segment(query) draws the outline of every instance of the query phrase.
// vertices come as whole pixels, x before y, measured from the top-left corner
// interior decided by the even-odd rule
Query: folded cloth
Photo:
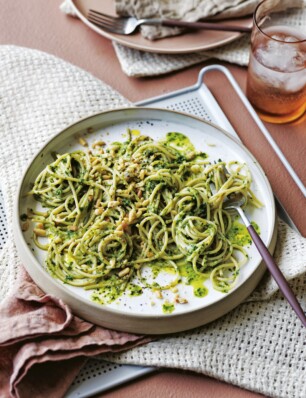
[[[174,19],[185,20],[191,22],[197,21],[201,19],[224,19],[237,18],[252,14],[258,4],[262,0],[177,0],[173,1],[165,0],[115,0],[117,14],[124,16],[134,16],[139,19],[144,18],[153,18]],[[142,25],[140,29],[143,37],[150,40],[154,40],[170,36],[176,35],[181,33],[181,29],[175,28],[170,28],[159,26],[154,26]],[[276,11],[282,11],[294,7],[300,8],[303,4],[303,0],[274,0]]]
[[[48,396],[59,397],[63,395],[84,363],[86,358],[110,351],[119,351],[150,340],[141,336],[101,328],[72,315],[70,309],[60,300],[41,291],[30,278],[22,266],[18,273],[18,279],[12,292],[0,305],[0,397],[7,397],[37,398]]]
[[[248,65],[250,45],[250,34],[244,34],[238,39],[226,45],[209,50],[184,54],[160,54],[138,50],[124,46],[116,42],[113,42],[114,48],[122,69],[125,74],[132,77],[139,77],[160,75],[183,69],[193,65],[201,63],[212,58],[244,66]],[[299,29],[306,29],[306,0],[300,0],[288,1],[286,0],[279,3],[285,7],[289,6],[293,7],[278,16],[279,23]],[[143,8],[148,4],[157,4],[161,3],[160,1],[152,2],[144,1],[135,2],[124,1],[118,4],[118,12],[123,13],[131,13],[142,12]],[[237,8],[239,8],[241,13],[246,7],[249,11],[250,4],[254,9],[257,1],[252,0],[239,2],[237,6],[233,6],[228,9],[224,9],[220,15],[231,17],[237,16]],[[68,15],[76,16],[73,3],[69,0],[65,0],[61,5],[61,10]],[[140,11],[133,11],[133,4],[139,4]],[[211,5],[212,1],[203,0],[198,2]],[[190,2],[182,0],[178,0],[179,3],[190,4]],[[145,29],[156,29],[156,27],[142,27]],[[178,2],[168,2],[170,6]],[[163,30],[163,34],[169,32],[168,30]],[[186,10],[186,6],[179,9]],[[222,0],[218,0],[223,4]]]
[[[0,254],[0,297],[2,301],[0,308],[0,396],[26,397],[62,396],[86,357],[100,354],[129,348],[149,341],[139,336],[106,330],[72,316],[68,307],[56,298],[41,292],[24,272],[13,241],[13,206],[19,181],[26,166],[46,141],[68,125],[82,118],[107,109],[129,106],[130,102],[115,91],[87,73],[55,57],[33,50],[11,46],[0,46],[0,85],[1,89],[0,146],[0,180],[6,208],[8,238]],[[303,345],[305,334],[298,319],[281,295],[273,296],[278,290],[274,280],[267,274],[247,302],[219,320],[201,328],[166,338],[160,338],[157,343],[149,343],[142,348],[129,350],[125,356],[111,358],[115,361],[166,366],[198,371],[250,389],[280,397],[304,397],[303,368]],[[305,294],[306,258],[306,241],[283,223],[279,221],[279,238],[275,254],[275,259],[287,279],[291,280],[300,301]]]
[[[115,42],[113,44],[116,54],[122,69],[125,74],[131,77],[143,77],[156,76],[180,70],[203,62],[213,58],[243,66],[248,65],[249,55],[250,38],[249,35],[244,35],[240,39],[236,40],[229,44],[209,51],[185,54],[158,54],[149,52],[141,51],[127,47]]]

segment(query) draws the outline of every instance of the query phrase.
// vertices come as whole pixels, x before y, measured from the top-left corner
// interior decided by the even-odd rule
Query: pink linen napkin
[[[96,356],[105,352],[117,352],[150,341],[149,337],[110,330],[89,323],[73,315],[69,307],[56,297],[46,294],[37,287],[23,268],[21,267],[18,280],[12,292],[0,305],[0,397],[32,398],[49,397],[62,397],[85,362],[87,357]]]

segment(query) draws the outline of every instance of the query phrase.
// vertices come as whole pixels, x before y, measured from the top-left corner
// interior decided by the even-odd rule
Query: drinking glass
[[[251,38],[251,49],[247,80],[247,96],[261,118],[265,121],[276,123],[287,123],[295,120],[305,113],[306,105],[306,33],[281,23],[278,12],[279,0],[264,0],[257,7],[254,13],[254,20]]]

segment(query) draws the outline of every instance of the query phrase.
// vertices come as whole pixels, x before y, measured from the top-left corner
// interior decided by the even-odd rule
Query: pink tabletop
[[[122,71],[115,55],[112,43],[89,29],[79,20],[65,16],[59,10],[60,0],[49,2],[30,0],[18,0],[12,1],[0,0],[1,11],[0,16],[0,44],[12,44],[41,50],[59,57],[80,67],[107,83],[130,100],[135,102],[194,84],[200,69],[211,62],[207,62],[176,73],[154,78],[129,78]],[[300,216],[305,209],[305,200],[275,154],[241,105],[238,99],[234,97],[224,78],[213,72],[206,83],[214,93],[221,106],[225,109],[229,119],[244,143],[258,159],[267,174],[274,191],[298,226],[302,234],[306,237],[306,220]],[[196,374],[169,370],[156,373],[117,388],[103,395],[105,397],[145,398],[169,397],[184,398],[182,397],[254,398],[260,395]],[[269,130],[300,177],[306,182],[305,168],[306,148],[306,116],[293,125],[278,126],[267,124]],[[226,64],[240,85],[244,89],[247,69]]]

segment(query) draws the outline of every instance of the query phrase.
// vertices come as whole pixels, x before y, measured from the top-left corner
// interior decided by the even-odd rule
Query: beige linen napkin
[[[138,336],[108,331],[71,316],[69,308],[57,299],[41,292],[25,275],[13,239],[13,205],[18,184],[27,165],[45,142],[68,125],[88,115],[112,108],[129,106],[130,102],[112,89],[82,70],[52,56],[33,50],[11,46],[0,46],[0,183],[5,199],[8,236],[5,246],[0,252],[0,298],[2,302],[0,310],[0,384],[5,397],[9,388],[13,397],[29,397],[52,396],[51,391],[62,394],[82,364],[78,357],[95,355],[102,352],[120,350],[145,341]],[[306,337],[301,324],[282,296],[278,292],[274,280],[267,274],[247,302],[220,319],[201,328],[164,338],[140,348],[130,350],[123,356],[109,356],[113,360],[119,362],[173,367],[192,370],[213,376],[255,391],[280,398],[305,397],[305,352],[302,347]],[[285,224],[279,221],[279,238],[274,258],[286,277],[291,282],[299,300],[305,309],[306,242]],[[50,373],[48,380],[42,376]]]
[[[261,0],[153,0],[115,0],[117,14],[124,16],[134,16],[138,19],[145,18],[179,19],[191,22],[197,21],[203,19],[226,19],[244,17],[252,14]],[[158,26],[154,26],[142,25],[140,29],[143,37],[152,40],[160,39],[164,37],[176,35],[182,33],[181,29]],[[274,0],[275,10],[280,11],[284,11],[288,8],[296,7],[301,8],[303,4],[303,0]]]
[[[123,72],[129,76],[134,77],[154,76],[168,73],[186,68],[193,65],[201,63],[212,58],[243,66],[248,65],[250,42],[250,35],[247,34],[229,44],[207,51],[185,54],[160,54],[142,51],[127,47],[113,41],[115,51]],[[214,11],[222,9],[224,11],[214,17],[223,17],[229,18],[240,15],[251,14],[259,0],[247,0],[243,1],[231,0],[200,0],[190,1],[180,0],[172,1],[162,0],[148,1],[134,1],[130,0],[126,1],[117,0],[117,12],[124,14],[137,15],[141,13],[157,12],[168,17],[177,18],[179,13],[180,17],[189,20],[194,20],[206,16],[215,15]],[[306,35],[306,0],[284,0],[279,3],[284,7],[300,7],[289,9],[279,16],[279,23],[282,24],[304,30]],[[166,35],[170,33],[175,34],[181,33],[177,30],[168,30],[168,28],[158,28],[160,33],[156,33],[156,27],[147,27],[141,27],[145,35],[148,29],[149,35],[160,34]],[[64,0],[61,6],[61,10],[68,15],[75,16],[73,5],[70,0]],[[228,8],[224,8],[224,4],[230,4],[232,5]],[[170,6],[170,12],[166,7]],[[215,3],[217,8],[214,10]]]

